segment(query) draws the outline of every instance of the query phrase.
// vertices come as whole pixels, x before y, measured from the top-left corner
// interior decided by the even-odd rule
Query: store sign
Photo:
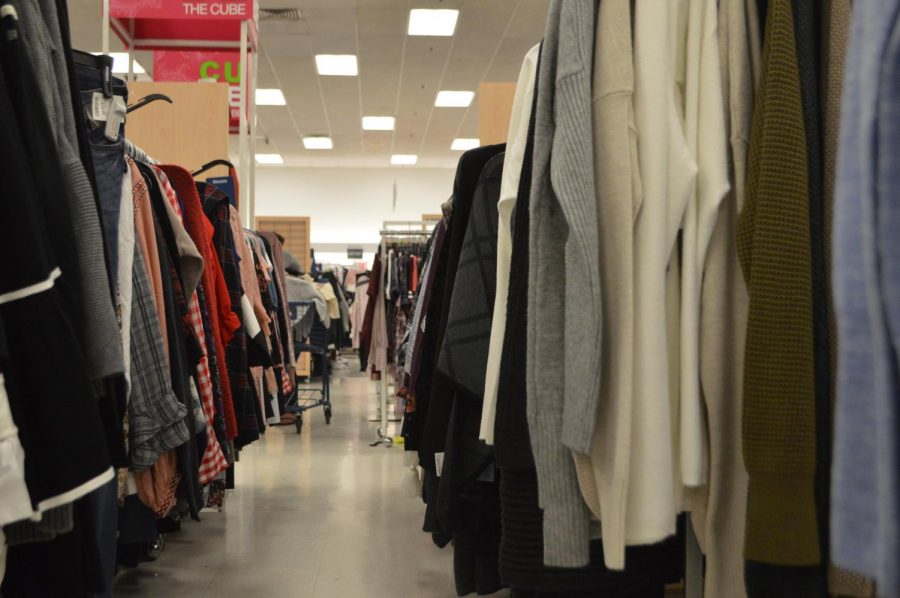
[[[192,19],[215,20],[241,20],[251,18],[253,14],[253,0],[203,0],[197,1],[175,0],[110,0],[110,17],[128,19],[132,18],[147,19]]]
[[[240,53],[236,51],[182,51],[156,50],[154,54],[153,77],[155,81],[182,82],[205,81],[212,80],[229,84],[229,128],[232,133],[238,132],[240,116]]]
[[[347,248],[347,255],[348,259],[363,259],[363,248]]]

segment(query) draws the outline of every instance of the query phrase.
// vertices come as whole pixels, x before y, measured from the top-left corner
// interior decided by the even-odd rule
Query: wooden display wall
[[[309,272],[311,263],[310,248],[310,217],[258,216],[256,220],[256,230],[268,232],[276,232],[285,238],[284,248],[295,256],[303,268],[304,272]],[[311,376],[311,357],[309,353],[304,353],[297,357],[296,367],[298,376]]]
[[[173,100],[172,104],[162,101],[156,101],[126,115],[126,131],[128,139],[145,151],[151,157],[164,164],[175,164],[191,171],[214,159],[229,159],[228,86],[224,84],[207,83],[147,82],[131,82],[129,86],[129,103],[133,103],[152,93],[165,94]],[[228,172],[226,167],[217,167],[204,173],[203,177],[226,176]]]

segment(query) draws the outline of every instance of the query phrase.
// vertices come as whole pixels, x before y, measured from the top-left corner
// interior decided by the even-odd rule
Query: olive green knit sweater
[[[790,0],[770,0],[763,53],[762,76],[755,110],[748,167],[746,203],[738,221],[737,240],[742,269],[750,293],[744,376],[743,455],[750,479],[744,556],[749,560],[784,565],[813,565],[820,561],[814,490],[816,455],[814,353],[808,171],[803,109],[796,50],[794,20]]]

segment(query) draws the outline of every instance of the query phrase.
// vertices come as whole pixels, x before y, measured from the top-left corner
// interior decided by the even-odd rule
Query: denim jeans
[[[118,232],[122,182],[126,169],[124,157],[124,123],[120,126],[116,140],[112,141],[105,135],[106,122],[95,120],[93,116],[94,93],[102,94],[102,71],[77,63],[76,68],[77,85],[80,92],[96,180],[98,199],[98,206],[111,279],[113,284],[118,283],[115,279],[118,267]],[[113,94],[123,97],[127,104],[127,88],[124,81],[113,77],[112,82]]]

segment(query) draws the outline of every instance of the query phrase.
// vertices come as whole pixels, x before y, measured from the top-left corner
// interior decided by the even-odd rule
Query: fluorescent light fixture
[[[282,106],[286,105],[285,97],[280,89],[273,88],[271,89],[256,89],[255,96],[256,105],[261,106]]]
[[[437,107],[468,107],[471,103],[475,93],[471,91],[439,91],[436,98],[435,105]]]
[[[323,54],[315,56],[317,70],[320,75],[341,76],[358,76],[358,67],[356,55],[329,55]]]
[[[410,13],[408,29],[408,35],[413,36],[453,36],[459,15],[459,10],[449,9],[412,9]]]
[[[308,137],[303,137],[303,143],[304,147],[309,150],[328,150],[333,149],[333,143],[331,138],[326,136],[312,136]]]
[[[128,74],[128,52],[112,52],[108,54],[113,58],[113,73],[118,74]],[[145,74],[146,72],[140,63],[135,60],[133,62],[133,74]],[[94,52],[93,55],[102,55],[102,52]]]
[[[391,165],[415,165],[417,161],[417,155],[396,154],[391,156]]]
[[[362,128],[365,130],[372,130],[389,131],[394,129],[395,125],[395,118],[388,116],[362,116]]]
[[[480,140],[476,138],[457,138],[452,142],[451,146],[451,150],[461,151],[465,151],[470,150],[476,148],[480,146]]]
[[[284,162],[283,158],[280,154],[274,153],[262,153],[264,154],[256,153],[255,156],[256,162],[259,164],[272,165],[283,164]]]

